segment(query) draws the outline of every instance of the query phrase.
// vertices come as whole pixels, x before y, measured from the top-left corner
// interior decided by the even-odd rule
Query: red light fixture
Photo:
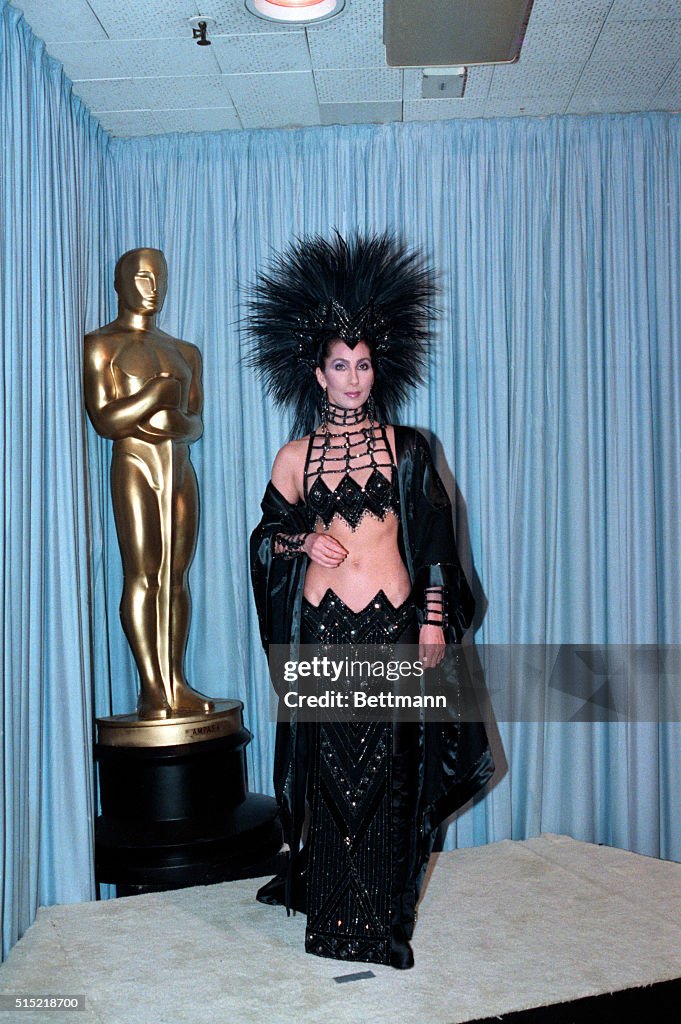
[[[345,0],[245,0],[246,9],[251,13],[266,20],[297,24],[303,24],[327,19],[339,13],[344,8]]]

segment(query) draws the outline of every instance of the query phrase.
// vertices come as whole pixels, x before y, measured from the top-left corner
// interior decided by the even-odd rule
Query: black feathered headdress
[[[379,418],[389,423],[406,398],[409,388],[421,383],[428,356],[428,326],[435,290],[434,273],[417,250],[410,250],[391,235],[366,236],[354,235],[346,242],[337,232],[330,241],[319,236],[302,238],[276,257],[268,270],[260,274],[252,292],[245,323],[252,342],[244,363],[256,369],[277,404],[294,407],[293,436],[309,433],[320,422],[322,393],[315,379],[314,369],[320,364],[324,343],[339,338],[352,348],[361,340],[368,344],[374,357],[375,382],[371,391]]]

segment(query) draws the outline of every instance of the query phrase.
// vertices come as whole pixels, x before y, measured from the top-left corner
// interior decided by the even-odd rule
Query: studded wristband
[[[305,554],[304,545],[309,533],[297,534],[299,535],[276,534],[274,540],[274,552],[275,556],[287,559],[292,559],[302,554]]]

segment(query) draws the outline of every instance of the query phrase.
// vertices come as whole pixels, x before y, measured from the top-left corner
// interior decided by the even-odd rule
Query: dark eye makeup
[[[367,370],[371,368],[371,363],[368,361],[358,364],[357,368],[360,370]],[[341,370],[346,368],[346,364],[343,362],[338,362],[334,364],[334,370]]]

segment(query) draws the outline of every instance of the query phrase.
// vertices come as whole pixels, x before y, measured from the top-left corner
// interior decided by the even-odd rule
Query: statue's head
[[[167,288],[167,263],[161,250],[153,248],[137,248],[124,253],[115,265],[114,286],[122,306],[131,312],[141,315],[152,316],[162,308]]]

